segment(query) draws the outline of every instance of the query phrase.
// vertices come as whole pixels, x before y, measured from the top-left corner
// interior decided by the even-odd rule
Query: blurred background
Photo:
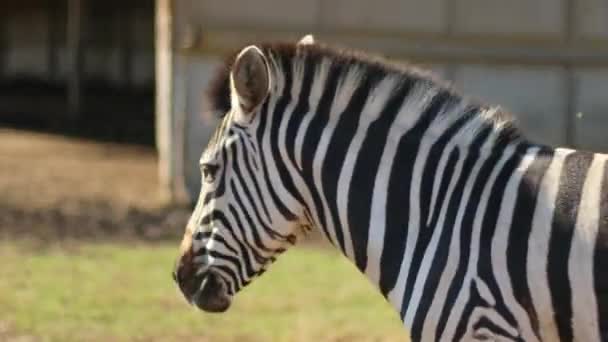
[[[240,294],[231,312],[221,316],[205,315],[187,306],[171,281],[170,273],[184,226],[200,186],[197,161],[216,122],[204,114],[204,88],[223,55],[249,42],[273,40],[295,40],[310,32],[317,40],[372,51],[397,60],[408,60],[430,69],[451,82],[464,93],[503,106],[514,113],[531,140],[608,153],[608,0],[254,0],[19,0],[0,3],[0,260],[0,341],[167,341],[393,341],[406,339],[397,316],[354,268],[317,238],[286,255],[265,276]]]

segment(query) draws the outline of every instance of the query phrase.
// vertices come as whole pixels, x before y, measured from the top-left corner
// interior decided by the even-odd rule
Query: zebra
[[[396,310],[414,341],[490,340],[497,341],[608,341],[608,155],[542,145],[525,138],[507,111],[461,95],[451,85],[413,66],[395,63],[378,56],[315,42],[311,35],[298,42],[263,43],[248,46],[227,58],[208,90],[212,110],[220,114],[221,121],[200,159],[202,183],[200,196],[186,228],[173,276],[188,302],[207,312],[227,311],[235,294],[267,269],[278,256],[313,230],[318,230],[371,281]]]

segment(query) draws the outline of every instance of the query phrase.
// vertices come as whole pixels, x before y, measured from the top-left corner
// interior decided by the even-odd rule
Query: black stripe
[[[421,226],[418,240],[415,247],[410,268],[408,270],[408,282],[406,285],[401,308],[401,318],[404,318],[410,302],[414,286],[417,281],[418,274],[424,254],[430,240],[431,232],[427,232],[431,229],[422,223]],[[445,174],[451,174],[454,172],[459,155],[457,150],[452,150],[447,161],[445,169]],[[437,203],[442,203],[443,199],[445,198],[449,182],[449,177],[443,177],[437,198]]]
[[[245,269],[246,274],[253,274],[254,270],[253,266],[249,258],[238,258],[234,255],[230,255],[222,254],[222,258],[230,261],[236,265],[240,272],[241,270],[241,265],[243,265]],[[232,228],[229,221],[223,213],[219,211],[215,211],[207,217],[213,217],[213,221],[220,221],[223,226],[226,229],[230,231]],[[205,251],[211,255],[215,256],[216,251],[210,250],[203,248],[201,253],[205,253]],[[234,262],[240,259],[244,259],[243,262]]]
[[[231,234],[239,246],[242,251],[248,251],[253,253],[254,257],[258,263],[262,263],[264,259],[261,255],[257,254],[257,249],[248,242],[243,232],[243,228],[240,221],[233,210],[234,210],[233,206],[229,204],[229,209],[234,217],[235,216],[237,227],[243,235],[243,239],[241,240],[235,235],[235,231],[234,226],[226,226],[231,228],[227,229]],[[202,221],[207,225],[218,219],[222,220],[223,218],[222,224],[228,225],[228,222],[223,213],[217,210],[203,217]],[[244,248],[247,246],[248,248]]]
[[[529,287],[528,288],[527,259],[531,229],[541,184],[544,176],[553,158],[553,152],[549,149],[545,148],[540,150],[534,160],[526,171],[520,184],[518,192],[518,196],[515,204],[512,221],[509,233],[507,247],[507,270],[510,277],[514,296],[519,303],[527,312],[529,316],[532,329],[540,340],[539,322],[537,313],[533,305]]]
[[[207,192],[204,198],[202,198],[202,205],[204,206],[208,204],[212,199],[220,197],[224,195],[225,191],[226,185],[225,186],[226,180],[225,173],[228,161],[228,156],[226,148],[222,148],[220,154],[222,159],[219,164],[223,163],[224,167],[221,167],[218,172],[222,173],[216,177],[218,179],[216,187],[211,191],[207,191]],[[201,184],[201,188],[206,186],[203,181],[203,184]]]
[[[477,268],[479,277],[487,286],[492,295],[496,299],[495,308],[496,312],[502,316],[511,326],[516,326],[515,318],[505,304],[501,294],[500,289],[496,281],[492,264],[492,242],[497,226],[496,226],[507,185],[528,149],[529,145],[522,144],[517,147],[515,152],[503,166],[498,175],[491,189],[487,207],[483,219],[482,228],[480,238],[480,248]],[[466,328],[459,326],[458,330]]]
[[[445,152],[448,156],[443,175],[451,175],[455,168],[457,160],[455,155],[449,151],[445,151],[447,144],[460,128],[460,124],[454,124],[432,145],[428,157],[425,161],[425,166],[421,182],[421,190],[420,211],[420,217],[418,238],[412,254],[412,258],[408,272],[408,282],[405,288],[400,314],[403,319],[407,310],[416,279],[424,254],[432,235],[432,231],[427,224],[427,220],[430,210],[431,194],[439,161]],[[423,113],[423,120],[429,122],[422,127],[427,127],[433,119],[439,115],[443,110],[455,107],[459,101],[446,92],[440,92],[434,97],[432,101]],[[437,197],[436,206],[440,206],[445,196],[449,183],[449,177],[444,177],[440,181]],[[430,225],[431,228],[437,223],[435,218]]]
[[[263,228],[267,235],[276,240],[285,240],[288,238],[267,225],[262,219],[260,211],[257,204],[260,202],[254,199],[251,193],[250,188],[247,184],[245,180],[248,179],[252,179],[253,177],[249,175],[243,174],[239,165],[237,153],[236,148],[233,151],[233,157],[235,161],[232,169],[241,188],[245,196],[245,199],[249,202],[252,211],[258,224],[256,226]]]
[[[479,162],[483,163],[479,170],[472,188],[465,210],[461,225],[460,234],[460,259],[455,273],[447,293],[437,326],[437,336],[441,338],[452,307],[454,305],[459,293],[463,290],[462,286],[466,286],[464,279],[468,269],[471,247],[471,237],[474,227],[474,220],[477,215],[481,197],[485,187],[494,168],[502,155],[503,148],[494,146],[493,151],[485,160]],[[492,133],[492,129],[486,129],[478,136],[484,140]]]
[[[256,159],[252,155],[252,153],[247,153],[247,151],[244,151],[243,155],[245,162],[245,167],[254,186],[256,201],[255,203],[259,203],[261,206],[266,218],[271,225],[273,223],[272,218],[267,207],[266,201],[263,196],[257,177],[257,173],[253,171],[255,168],[251,163]],[[243,144],[243,148],[245,148],[245,144]],[[243,137],[242,139],[249,140]]]
[[[231,233],[236,241],[240,241],[244,246],[249,247],[243,249],[252,253],[253,257],[258,263],[262,264],[266,262],[267,258],[258,252],[258,249],[255,244],[262,242],[250,242],[247,237],[246,230],[247,228],[244,227],[243,222],[237,209],[231,204],[228,205],[228,210],[235,221],[236,227],[240,233],[241,237],[236,236],[236,230],[232,230]]]
[[[493,335],[489,336],[478,336],[481,338],[492,338],[496,339],[499,337],[503,340],[521,341],[518,337],[510,334],[505,330],[501,327],[496,324],[490,319],[486,316],[482,316],[472,327],[472,331],[478,331],[482,329],[489,331]]]
[[[289,120],[286,135],[286,139],[285,144],[287,153],[292,163],[293,167],[297,167],[295,159],[295,139],[301,126],[302,121],[304,117],[309,111],[309,98],[313,82],[314,72],[316,67],[314,59],[309,56],[304,58],[303,76],[299,97],[296,99],[292,99],[292,101],[298,101],[293,111],[289,116]]]
[[[395,286],[405,251],[408,231],[411,183],[418,180],[413,180],[413,172],[422,137],[430,126],[434,118],[442,112],[441,108],[446,109],[450,108],[457,103],[446,100],[447,93],[439,93],[423,112],[418,122],[400,139],[388,183],[386,217],[386,230],[384,238],[384,246],[381,257],[380,290],[386,296]],[[445,133],[439,140],[447,142],[472,116],[467,112],[460,117]],[[421,188],[421,192],[430,193],[429,188]]]
[[[243,203],[241,196],[238,192],[234,180],[231,180],[230,184],[233,196],[240,212],[243,216],[247,225],[246,229],[251,232],[251,233],[254,238],[255,244],[259,249],[263,251],[272,253],[273,250],[264,245],[260,236],[257,228],[253,221],[253,220]]]
[[[360,150],[358,151],[348,195],[348,206],[347,213],[355,257],[355,264],[361,271],[365,270],[367,263],[367,247],[370,229],[369,225],[374,182],[379,166],[382,153],[385,147],[389,131],[407,95],[408,87],[394,89],[384,106],[378,118],[368,128]]]
[[[224,275],[223,279],[224,279],[229,287],[229,290],[231,294],[235,294],[238,290],[238,284],[243,282],[234,272],[231,268],[225,265],[214,265],[214,269],[216,270],[223,275]],[[226,279],[225,276],[229,276],[229,279]]]
[[[572,341],[573,335],[571,323],[572,315],[570,282],[568,276],[568,262],[573,234],[575,228],[578,209],[580,203],[584,181],[593,158],[592,153],[580,152],[575,152],[566,156],[560,177],[549,244],[547,272],[554,311],[554,315],[561,341]]]
[[[469,288],[468,289],[470,294],[469,299],[466,303],[460,317],[454,334],[452,337],[452,341],[463,341],[463,337],[470,322],[472,314],[474,309],[479,308],[487,308],[490,306],[481,296],[479,292],[478,285],[476,281],[472,281],[467,284]],[[447,340],[441,336],[437,335],[439,339]]]
[[[479,157],[479,151],[488,134],[481,134],[474,139],[463,162],[463,165],[456,183],[450,196],[441,233],[437,247],[427,279],[424,280],[424,290],[411,327],[412,333],[412,337],[422,331],[423,324],[436,294],[437,288],[444,272],[448,257],[450,256],[451,244],[452,240],[460,238],[454,235],[455,223],[461,204],[467,206],[463,201],[463,197],[466,184]],[[468,249],[469,245],[459,245],[457,248],[464,249]],[[441,206],[436,206],[435,211],[440,212]],[[440,227],[434,226],[430,229],[436,230]]]
[[[211,239],[213,241],[221,244],[227,249],[235,255],[241,255],[240,248],[238,247],[232,246],[223,236],[216,234],[214,234]],[[237,241],[237,245],[241,246],[241,243]],[[232,229],[229,230],[232,231]]]
[[[601,189],[599,221],[598,233],[596,238],[594,256],[594,287],[597,300],[598,310],[598,319],[602,342],[608,340],[608,276],[606,276],[608,269],[608,163],[605,162]]]
[[[236,174],[236,180],[240,186],[240,188],[244,194],[246,199],[249,203],[254,216],[257,222],[255,226],[259,226],[263,228],[269,236],[274,237],[276,233],[272,229],[266,225],[261,216],[261,214],[257,204],[260,202],[254,200],[250,188],[246,182],[246,179],[254,178],[249,174],[244,174],[241,170],[240,163],[238,157],[238,152],[236,148],[232,151],[234,163],[233,161],[232,171],[235,176]]]
[[[380,77],[367,77],[358,86],[353,93],[349,102],[342,113],[335,113],[339,118],[335,131],[329,142],[324,162],[322,166],[321,175],[323,188],[330,215],[334,225],[338,242],[344,252],[344,247],[343,228],[339,219],[338,204],[337,200],[339,179],[349,146],[352,142],[358,128],[361,114],[365,104],[368,99],[371,90],[380,81]]]
[[[241,267],[241,263],[240,258],[232,255],[225,254],[216,250],[209,250],[208,255],[214,258],[219,259],[227,263],[231,264],[235,268],[239,275],[239,278],[244,281],[241,282],[244,283],[246,279],[249,279],[256,275],[254,271],[246,269],[244,274]]]
[[[298,217],[292,212],[291,212],[278,196],[274,189],[273,182],[270,178],[268,169],[264,156],[260,160],[264,175],[265,184],[274,203],[281,214],[289,220],[294,220]],[[266,123],[268,110],[268,100],[266,100],[262,107],[260,118],[259,127],[257,133],[258,144],[262,146]]]
[[[290,193],[301,205],[305,205],[303,198],[294,183],[292,175],[290,175],[285,165],[286,161],[282,160],[279,147],[280,143],[278,137],[282,120],[289,120],[289,114],[284,112],[286,108],[293,99],[291,99],[291,88],[294,81],[293,78],[291,64],[292,62],[288,60],[283,60],[282,72],[285,80],[282,94],[275,105],[273,112],[271,125],[269,134],[270,134],[269,140],[271,153],[268,157],[273,160],[280,178],[280,182],[284,186],[286,191]]]
[[[326,214],[323,207],[323,201],[319,192],[320,190],[314,183],[313,170],[314,168],[313,163],[317,148],[323,131],[326,127],[337,89],[339,79],[343,69],[338,65],[332,64],[329,69],[327,77],[322,87],[322,94],[316,107],[316,112],[308,114],[313,116],[308,126],[303,141],[301,159],[302,157],[302,176],[310,191],[313,203],[319,222],[317,222],[320,227],[325,233],[329,241],[334,243],[330,237],[326,221]],[[343,250],[343,242],[337,246]]]

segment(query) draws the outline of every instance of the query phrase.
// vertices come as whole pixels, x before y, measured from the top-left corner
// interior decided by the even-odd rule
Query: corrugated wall
[[[243,0],[174,0],[175,89],[173,111],[184,135],[182,147],[177,147],[183,158],[183,171],[187,188],[195,197],[199,186],[197,161],[211,128],[215,123],[201,116],[203,101],[201,93],[218,56],[247,42],[272,39],[292,39],[309,32],[316,33],[317,39],[374,51],[399,59],[407,59],[427,65],[455,83],[465,93],[505,107],[515,113],[524,129],[533,140],[608,152],[608,95],[608,0],[408,0],[336,0],[330,1],[274,0],[258,0],[254,2]]]

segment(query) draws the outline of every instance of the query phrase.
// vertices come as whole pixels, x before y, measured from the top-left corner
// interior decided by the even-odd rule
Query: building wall
[[[174,0],[174,46],[175,54],[174,83],[174,112],[184,124],[182,146],[177,147],[183,156],[183,175],[191,196],[196,197],[199,185],[197,161],[215,121],[203,115],[204,102],[201,93],[219,56],[248,42],[273,39],[295,39],[311,31],[319,40],[364,49],[429,66],[451,81],[466,94],[502,106],[515,113],[524,131],[535,141],[608,152],[608,97],[604,96],[608,80],[608,2],[604,0],[377,0],[373,1],[361,0],[308,1],[296,0],[259,0],[254,3],[246,0]]]

